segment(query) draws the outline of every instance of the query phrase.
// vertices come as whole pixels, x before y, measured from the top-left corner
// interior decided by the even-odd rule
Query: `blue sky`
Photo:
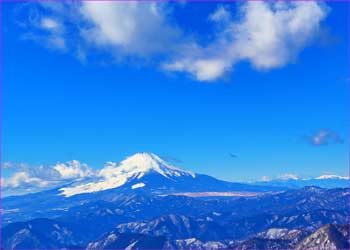
[[[49,167],[59,162],[65,162],[76,159],[94,169],[102,168],[106,161],[119,161],[136,152],[152,152],[162,157],[180,159],[175,164],[199,173],[205,173],[227,180],[249,180],[264,176],[275,177],[288,173],[304,176],[315,176],[325,173],[347,175],[348,125],[348,44],[347,3],[316,4],[304,6],[289,4],[278,6],[261,3],[238,4],[234,3],[175,3],[169,4],[143,3],[132,7],[115,3],[111,7],[86,4],[37,4],[5,3],[3,7],[3,160],[8,166],[25,165],[34,168],[41,165]],[[3,169],[3,176],[8,179],[17,171],[14,166]],[[287,16],[288,9],[294,15]]]

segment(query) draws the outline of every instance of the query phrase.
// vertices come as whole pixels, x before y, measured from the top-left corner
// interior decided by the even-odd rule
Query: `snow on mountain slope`
[[[141,188],[145,186],[145,184],[143,183],[139,183],[132,185],[132,187],[130,188],[134,189]]]
[[[292,188],[298,188],[308,186],[318,186],[324,188],[334,188],[341,187],[339,188],[349,187],[350,183],[350,177],[348,176],[342,176],[331,174],[324,174],[326,175],[321,175],[317,177],[309,178],[299,178],[295,177],[281,178],[274,179],[262,181],[252,182],[254,184],[263,185],[276,186]]]
[[[346,176],[342,176],[334,175],[330,174],[332,175],[322,175],[318,177],[314,178],[318,180],[333,179],[348,180],[350,179],[350,178]]]
[[[307,237],[302,240],[296,247],[297,250],[302,250],[306,249],[313,250],[325,249],[330,250],[345,249],[349,249],[350,244],[350,240],[349,236],[350,234],[349,225],[325,225]]]
[[[293,229],[292,230],[285,228],[271,228],[267,230],[259,233],[255,236],[258,238],[268,239],[275,240],[273,239],[289,240],[295,240],[299,241],[301,238],[306,236],[306,232],[302,231],[303,230]]]
[[[96,192],[114,188],[120,187],[129,182],[136,179],[139,180],[147,174],[154,173],[161,175],[165,178],[172,179],[183,176],[195,178],[195,174],[189,171],[178,168],[166,162],[153,153],[138,153],[117,164],[112,162],[108,162],[106,167],[99,171],[97,180],[92,182],[61,188],[61,194],[67,197],[78,194]]]

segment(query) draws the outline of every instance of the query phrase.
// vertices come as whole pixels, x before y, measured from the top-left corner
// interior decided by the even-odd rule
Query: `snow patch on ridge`
[[[132,185],[132,187],[130,188],[134,189],[141,188],[145,186],[145,184],[143,183],[139,183]]]

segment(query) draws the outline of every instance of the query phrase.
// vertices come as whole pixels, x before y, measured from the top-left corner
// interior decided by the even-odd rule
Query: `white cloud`
[[[41,19],[40,27],[48,32],[48,33],[47,37],[43,36],[43,42],[45,42],[48,47],[64,50],[66,47],[66,42],[64,38],[64,29],[60,22],[52,18],[46,17],[45,17]]]
[[[166,18],[165,5],[157,3],[133,2],[96,2],[88,1],[82,3],[80,10],[84,18],[90,22],[90,27],[82,30],[83,37],[89,42],[95,43],[100,46],[111,46],[116,48],[118,53],[126,53],[129,55],[143,55],[153,53],[168,52],[175,44],[179,36],[179,30],[173,26],[169,25]]]
[[[7,162],[4,162],[2,166],[4,169],[17,168],[25,168],[27,165],[24,163]]]
[[[89,165],[80,162],[76,160],[73,160],[66,163],[59,163],[57,164],[52,168],[59,172],[61,178],[64,179],[82,178],[89,177],[94,175],[94,173],[92,169],[87,166]]]
[[[225,22],[230,21],[231,17],[231,13],[223,6],[219,6],[216,11],[212,13],[209,17],[209,20],[216,22]]]
[[[262,70],[268,70],[284,66],[296,59],[301,50],[305,48],[319,32],[321,22],[326,16],[327,12],[324,7],[315,2],[278,3],[258,2],[249,2],[241,6],[241,17],[239,21],[227,21],[223,30],[219,32],[215,41],[202,49],[201,53],[194,53],[185,55],[171,62],[164,65],[165,69],[173,71],[186,71],[193,75],[198,81],[211,81],[220,77],[226,72],[230,71],[237,62],[246,61],[250,62],[253,67]],[[210,19],[216,22],[223,19],[228,19],[227,15],[223,9],[219,9],[210,16]]]
[[[244,14],[243,20],[239,23],[232,26],[232,32],[234,32],[234,49],[240,59],[247,59],[256,67],[262,69],[269,69],[282,66],[294,60],[302,49],[306,46],[317,33],[319,31],[320,23],[326,16],[326,12],[317,2],[298,2],[287,4],[270,4],[266,2],[250,2],[243,8]]]
[[[165,71],[180,72],[186,73],[199,81],[214,81],[231,72],[236,64],[243,61],[249,62],[253,68],[260,70],[270,70],[284,66],[295,61],[303,49],[312,43],[319,33],[322,20],[326,18],[328,11],[324,3],[320,3],[308,1],[302,2],[267,2],[259,1],[247,2],[239,4],[237,13],[233,13],[229,7],[219,6],[207,19],[213,23],[215,28],[210,25],[205,35],[214,34],[214,38],[204,46],[195,40],[193,33],[177,23],[169,3],[143,2],[130,2],[86,1],[82,3],[49,5],[42,3],[42,7],[48,9],[50,15],[41,17],[40,27],[48,32],[46,41],[50,46],[61,49],[70,49],[80,59],[88,60],[91,47],[101,51],[118,62],[122,59],[129,58],[135,58],[156,64]]]
[[[290,173],[286,173],[286,174],[279,175],[278,178],[278,179],[283,180],[298,180],[299,178],[299,176],[295,174]]]
[[[214,80],[222,76],[229,66],[225,64],[227,63],[223,60],[212,58],[214,59],[209,59],[187,60],[181,60],[171,63],[162,65],[165,70],[173,71],[188,72],[195,76],[200,81],[209,81]]]
[[[104,178],[105,179],[109,179],[118,176],[119,172],[117,168],[118,168],[118,164],[114,162],[108,161],[104,167],[98,172],[98,176],[100,176]]]
[[[25,27],[25,31],[22,38],[26,40],[30,40],[38,43],[50,49],[65,51],[67,48],[66,33],[66,29],[61,18],[55,14],[47,15],[42,15],[38,14],[33,17],[26,23],[21,22],[21,26]],[[48,6],[54,6],[52,5],[48,5],[44,4],[48,9]]]
[[[304,137],[305,140],[311,144],[311,145],[316,146],[328,145],[332,143],[335,144],[341,144],[345,141],[340,137],[340,135],[335,132],[329,130],[323,129],[322,129],[311,135],[307,136]]]
[[[45,17],[46,18],[42,18],[41,23],[41,27],[48,30],[55,30],[60,29],[61,26],[60,25],[58,22],[51,18]]]
[[[38,166],[32,167],[23,163],[15,163],[7,162],[5,165],[7,166],[6,171],[11,171],[6,178],[2,178],[1,188],[4,195],[20,194],[29,192],[35,192],[56,187],[75,180],[81,180],[95,175],[95,172],[86,164],[75,160],[64,163],[57,163],[56,165],[46,166]]]
[[[2,183],[2,187],[6,187],[15,188],[20,187],[24,185],[36,185],[40,187],[44,187],[48,185],[48,182],[39,178],[35,177],[31,177],[29,173],[21,171],[22,172],[16,172],[12,177],[5,179],[7,178],[4,178]]]

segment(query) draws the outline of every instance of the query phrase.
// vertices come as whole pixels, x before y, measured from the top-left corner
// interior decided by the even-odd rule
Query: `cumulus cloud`
[[[322,129],[324,130],[320,130],[315,133],[311,135],[305,136],[304,139],[310,144],[314,146],[319,146],[333,144],[341,144],[345,141],[340,137],[340,135],[335,132],[328,130]]]
[[[54,169],[59,173],[61,178],[63,179],[82,178],[93,176],[94,174],[93,170],[86,164],[85,163],[81,163],[77,160],[73,160],[66,163],[60,163],[56,164],[53,168]]]
[[[48,182],[39,178],[35,177],[31,177],[29,173],[25,172],[16,172],[13,176],[7,179],[4,179],[2,184],[4,188],[5,187],[9,187],[16,188],[20,186],[25,185],[32,184],[37,185],[40,187],[46,186],[48,183]]]
[[[274,3],[268,2],[248,2],[240,7],[241,18],[238,20],[227,21],[228,17],[227,11],[223,9],[219,9],[211,15],[211,20],[217,22],[221,19],[224,19],[226,24],[222,31],[218,33],[217,38],[214,42],[201,49],[199,53],[187,54],[171,62],[164,65],[165,69],[173,71],[187,72],[194,76],[197,80],[204,81],[211,81],[220,77],[225,73],[232,70],[234,65],[242,61],[248,61],[255,68],[261,70],[268,70],[281,67],[295,60],[301,51],[314,40],[320,29],[321,21],[326,17],[327,13],[325,7],[315,2],[304,2],[286,3],[278,2]]]
[[[235,32],[235,51],[240,59],[248,59],[255,67],[263,69],[269,69],[282,66],[294,60],[299,53],[315,36],[319,30],[321,21],[326,17],[326,10],[320,5],[315,2],[297,2],[288,4],[280,2],[273,4],[265,2],[248,3],[243,9],[244,17],[241,22],[232,26],[232,32]]]
[[[95,172],[85,163],[81,163],[76,160],[75,160],[64,163],[58,163],[54,165],[46,166],[35,166],[33,167],[23,163],[14,163],[8,162],[4,163],[4,170],[11,170],[11,172],[7,178],[2,178],[1,188],[5,196],[8,194],[17,194],[26,193],[29,191],[38,191],[50,188],[70,182],[74,180],[82,180],[82,179],[94,176]]]
[[[164,53],[169,52],[175,45],[180,35],[179,31],[175,26],[171,26],[167,21],[165,6],[164,4],[139,2],[98,2],[88,1],[82,3],[80,11],[85,19],[89,22],[90,26],[82,30],[83,37],[89,42],[94,43],[99,46],[110,46],[115,48],[120,53],[135,55],[145,55],[163,52]]]
[[[115,177],[117,177],[119,171],[117,170],[118,166],[118,164],[114,162],[108,161],[102,169],[98,172],[98,176],[103,177],[105,179],[109,179]]]
[[[321,22],[327,17],[328,9],[324,3],[310,2],[252,2],[240,3],[236,13],[226,6],[220,6],[206,18],[213,26],[208,26],[207,34],[212,34],[214,38],[204,46],[184,27],[179,25],[173,17],[173,13],[169,3],[144,2],[125,2],[88,1],[71,4],[40,4],[44,9],[48,9],[49,14],[37,18],[36,26],[47,32],[47,43],[58,48],[71,48],[77,56],[85,59],[90,48],[94,48],[116,59],[133,58],[149,61],[158,64],[160,68],[166,71],[187,73],[198,81],[214,81],[232,71],[237,63],[247,60],[256,70],[269,70],[281,67],[295,61],[302,50],[313,42],[320,30]],[[75,36],[74,41],[71,36]]]

